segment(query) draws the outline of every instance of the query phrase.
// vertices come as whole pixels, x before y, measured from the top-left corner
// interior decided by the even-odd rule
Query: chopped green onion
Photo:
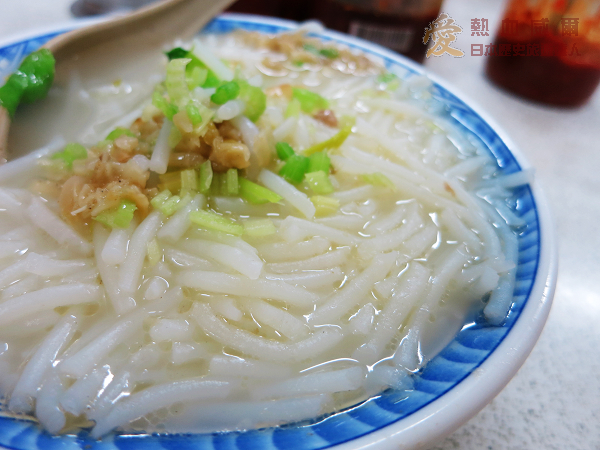
[[[334,189],[332,185],[328,175],[324,172],[319,170],[314,172],[309,172],[305,174],[305,180],[314,193],[324,195],[333,193]]]
[[[167,141],[167,146],[168,144],[169,148],[173,148],[177,146],[181,140],[182,136],[181,132],[178,127],[174,126],[173,126],[170,131]]]
[[[268,218],[262,219],[256,219],[248,220],[243,223],[244,230],[244,234],[253,237],[262,237],[274,234],[277,232],[272,220]]]
[[[152,98],[152,104],[160,110],[164,114],[167,119],[172,120],[173,116],[178,112],[177,106],[173,104],[168,102],[165,97],[163,97],[158,91],[154,91]]]
[[[395,186],[393,182],[389,178],[383,174],[379,172],[376,172],[368,174],[362,174],[361,176],[363,180],[367,183],[377,187],[381,187],[390,188],[395,190]]]
[[[173,192],[179,192],[181,185],[181,177],[179,172],[168,172],[159,176],[158,188],[162,190],[167,189]]]
[[[221,195],[228,196],[227,181],[227,175],[219,173],[214,173],[212,182],[211,191],[212,195]]]
[[[225,83],[218,87],[215,93],[211,97],[211,101],[216,104],[221,105],[225,103],[238,97],[240,90],[240,85],[235,81],[231,81]]]
[[[119,206],[103,211],[93,219],[111,228],[127,228],[132,220],[137,207],[135,203],[129,200],[121,200]]]
[[[150,200],[150,202],[151,206],[155,209],[159,209],[172,195],[171,191],[169,189],[165,189],[158,194]]]
[[[208,75],[208,70],[197,66],[193,66],[190,71],[186,69],[186,81],[188,88],[190,91],[198,87],[203,86],[207,79]]]
[[[173,59],[167,64],[166,73],[165,85],[171,102],[175,104],[179,104],[189,96],[189,92],[186,79],[186,66],[192,60],[187,58],[181,58],[177,59]]]
[[[205,194],[209,192],[211,185],[213,177],[212,164],[211,162],[207,160],[200,167],[200,176],[198,182],[198,188],[199,192]]]
[[[159,262],[162,257],[162,253],[156,238],[147,243],[147,255],[150,266],[154,266]]]
[[[338,57],[339,57],[339,52],[338,50],[334,48],[328,47],[329,48],[324,48],[319,51],[320,55],[330,59],[334,59]]]
[[[272,203],[276,203],[282,200],[282,197],[274,192],[247,179],[241,177],[238,179],[239,187],[239,193],[240,197],[254,204],[261,204],[270,202]]]
[[[293,94],[293,98],[299,100],[301,108],[305,113],[310,114],[317,110],[327,109],[329,106],[329,102],[324,98],[320,95],[311,91],[306,89],[298,88],[292,88]]]
[[[181,192],[192,192],[197,190],[197,184],[198,186],[196,170],[192,169],[187,169],[180,172],[181,176]]]
[[[192,222],[202,227],[219,231],[235,235],[242,235],[244,230],[243,226],[227,218],[212,212],[201,210],[197,211],[192,211],[189,216],[191,221]]]
[[[244,81],[238,81],[239,87],[240,87],[239,98],[245,102],[245,108],[244,115],[254,122],[257,121],[266,109],[266,94],[258,87],[253,86]]]
[[[238,195],[239,191],[238,172],[236,168],[230,168],[226,173],[226,190],[228,195]]]
[[[396,75],[390,72],[385,72],[387,73],[380,74],[377,78],[377,82],[380,83],[386,83],[386,84],[398,78],[397,77]]]
[[[61,152],[56,153],[52,155],[51,159],[60,159],[64,161],[65,165],[68,169],[72,169],[73,162],[78,159],[86,159],[88,155],[86,148],[82,145],[77,143],[68,143]]]
[[[301,111],[301,104],[299,100],[295,98],[293,98],[288,104],[285,112],[285,116],[286,118],[291,117],[298,117]]]
[[[288,159],[288,157],[289,157],[295,154],[294,150],[293,149],[288,143],[284,142],[278,142],[275,146],[277,154],[279,158],[280,159],[284,161]]]
[[[183,204],[180,197],[177,195],[172,195],[169,189],[165,189],[152,199],[150,203],[156,209],[160,211],[167,217],[168,217],[175,213]]]
[[[300,155],[295,154],[288,157],[284,166],[279,170],[279,174],[290,183],[298,184],[303,180],[304,176],[308,169],[309,165],[309,161],[307,157]]]
[[[307,43],[303,45],[303,49],[307,51],[316,55],[320,54],[319,53],[319,49],[315,46]]]
[[[119,137],[123,135],[125,135],[131,137],[136,137],[134,133],[130,131],[130,130],[123,127],[117,127],[117,128],[108,134],[105,140],[113,141]]]
[[[337,148],[345,141],[347,137],[351,134],[354,123],[355,118],[347,118],[347,124],[342,127],[339,132],[327,140],[314,145],[304,150],[303,155],[309,156],[313,154],[324,150]]]
[[[180,47],[177,47],[167,52],[165,52],[166,55],[169,59],[170,60],[187,57],[188,51]]]
[[[197,106],[190,102],[190,103],[187,104],[186,109],[186,113],[190,121],[194,127],[202,123],[202,117],[199,110]]]
[[[302,67],[304,64],[304,62],[300,60],[296,60],[295,62],[294,60],[292,64],[297,67]]]
[[[339,210],[340,203],[338,199],[319,195],[309,197],[316,209],[315,216],[320,217],[331,215],[335,213]]]
[[[329,175],[330,169],[330,159],[326,151],[320,151],[313,154],[309,156],[309,163],[308,172],[312,172],[321,171]]]

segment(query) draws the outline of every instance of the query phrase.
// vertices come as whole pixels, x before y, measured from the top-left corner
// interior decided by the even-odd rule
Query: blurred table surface
[[[581,109],[565,110],[537,105],[507,94],[489,83],[483,74],[484,57],[469,56],[471,43],[490,43],[500,20],[504,2],[493,0],[447,0],[442,7],[464,30],[454,45],[467,53],[462,59],[448,56],[432,57],[425,62],[426,68],[444,78],[479,105],[503,128],[536,168],[536,180],[545,190],[556,219],[556,229],[559,242],[559,276],[553,307],[544,331],[527,361],[507,387],[483,410],[454,433],[430,450],[600,450],[600,232],[600,89]],[[0,41],[4,42],[15,36],[71,21],[69,7],[72,0],[1,0],[0,5]],[[488,18],[491,37],[487,38],[469,36],[472,18]]]

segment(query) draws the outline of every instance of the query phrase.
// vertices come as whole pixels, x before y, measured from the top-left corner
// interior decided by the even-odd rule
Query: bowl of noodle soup
[[[309,27],[298,38],[297,23],[242,15],[224,15],[209,23],[192,48],[180,44],[185,56],[171,58],[166,75],[193,51],[222,82],[193,91],[195,111],[181,105],[166,121],[178,89],[173,82],[138,95],[135,82],[122,91],[120,82],[87,91],[97,118],[76,137],[56,138],[43,149],[0,168],[0,286],[0,351],[1,389],[0,444],[7,448],[222,448],[421,448],[445,436],[480,410],[506,385],[530,352],[547,318],[555,284],[556,256],[547,207],[532,178],[532,170],[503,133],[436,78],[400,56],[362,40]],[[125,226],[119,227],[98,198],[81,192],[112,190],[111,180],[89,182],[85,175],[104,162],[108,151],[123,180],[154,172],[128,191],[136,213]],[[0,59],[8,68],[54,35],[31,38],[0,48]],[[83,142],[88,149],[79,162],[60,157],[69,141]],[[256,87],[266,93],[266,108],[252,118]],[[217,99],[218,89],[235,79],[240,93]],[[308,161],[299,181],[293,182],[296,161]],[[264,35],[278,33],[296,37],[271,42]],[[165,79],[163,74],[146,77],[153,86]],[[213,56],[242,63],[227,66]],[[159,155],[159,141],[171,154]],[[115,113],[113,96],[124,106]]]

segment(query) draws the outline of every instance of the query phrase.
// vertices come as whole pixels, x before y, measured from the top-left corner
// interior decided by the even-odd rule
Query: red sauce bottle
[[[600,1],[555,0],[549,1],[543,0],[531,3],[520,0],[512,0],[509,5],[500,30],[492,47],[486,49],[488,56],[486,71],[488,78],[501,87],[520,96],[539,102],[558,106],[575,107],[582,105],[588,100],[600,82]]]

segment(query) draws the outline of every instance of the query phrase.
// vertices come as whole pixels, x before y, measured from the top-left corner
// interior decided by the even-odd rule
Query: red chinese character
[[[483,56],[483,44],[471,44],[471,56]]]
[[[513,44],[512,51],[513,49],[513,55],[518,56],[525,56],[526,46],[525,44]]]
[[[540,51],[540,55],[546,57],[550,56],[554,56],[554,49],[552,43],[542,42],[541,48]]]
[[[489,36],[489,31],[488,20],[484,18],[480,19],[474,18],[476,19],[471,19],[471,36]]]
[[[531,27],[532,35],[535,36],[546,34],[548,31],[549,18],[543,18],[542,19],[536,20],[532,20],[531,23]]]
[[[527,45],[526,56],[540,56],[540,47],[539,43],[533,44],[528,43]]]
[[[509,56],[511,55],[512,45],[510,44],[500,44],[499,47],[499,56]]]
[[[502,21],[501,29],[501,33],[506,36],[514,36],[518,34],[518,20],[504,19]]]
[[[493,44],[489,44],[485,46],[485,52],[484,56],[498,56],[497,50],[497,46]]]
[[[574,42],[571,48],[571,52],[570,50],[569,56],[581,56],[575,43]]]
[[[560,20],[561,26],[561,36],[578,36],[578,26],[579,18],[563,18]]]

